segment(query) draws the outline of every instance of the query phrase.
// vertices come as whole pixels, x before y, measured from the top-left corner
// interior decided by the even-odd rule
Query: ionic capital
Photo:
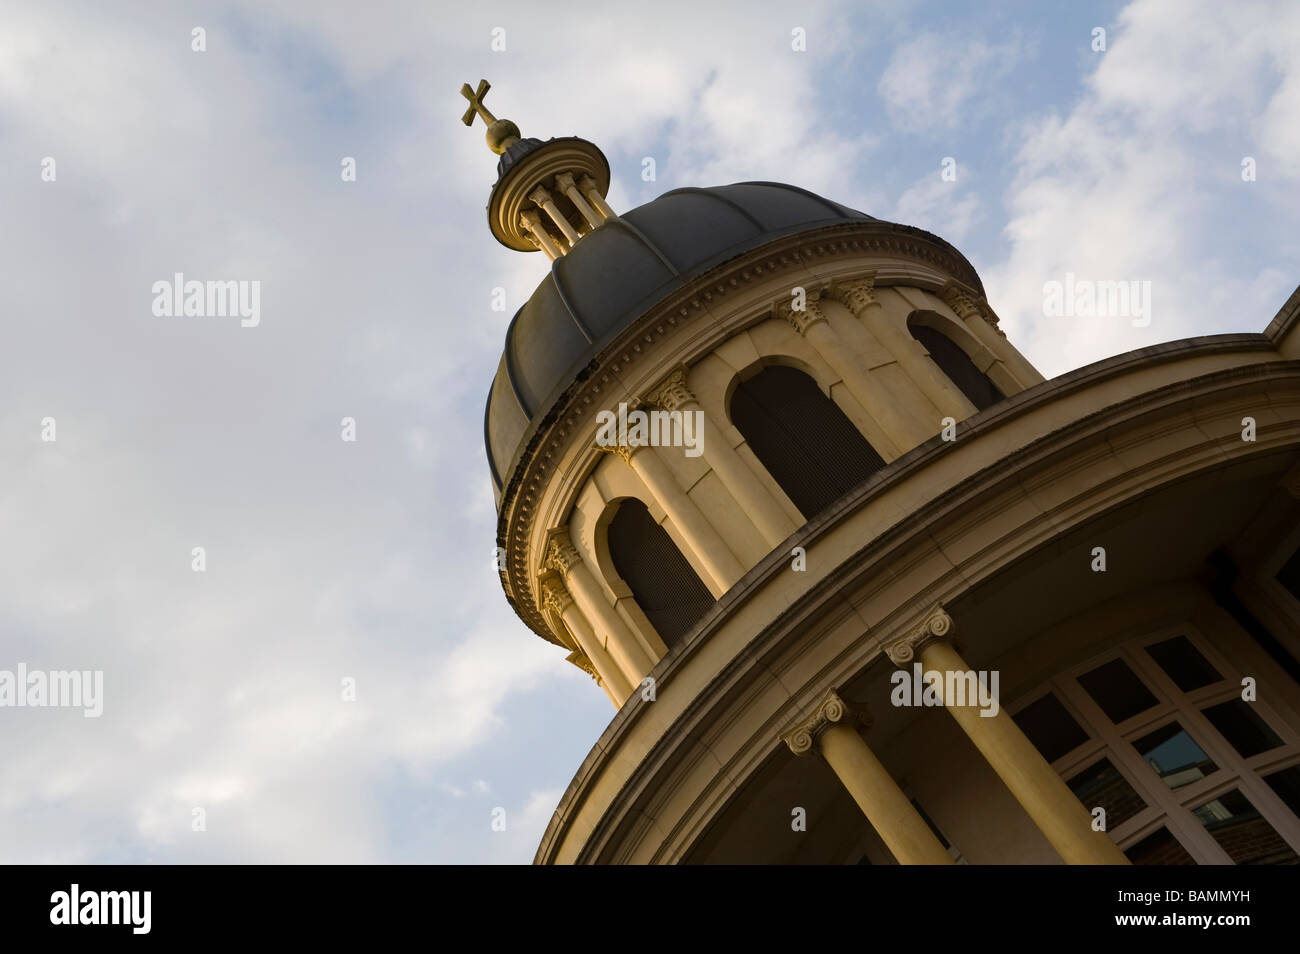
[[[894,664],[900,667],[905,667],[911,664],[924,645],[937,639],[950,638],[954,628],[953,619],[940,605],[932,610],[921,625],[904,637],[884,647],[885,653]]]
[[[856,278],[839,280],[831,283],[826,290],[826,296],[840,302],[856,315],[860,315],[870,306],[879,303],[873,291],[876,273],[873,271]]]
[[[812,713],[782,735],[782,739],[796,756],[806,755],[814,749],[821,735],[831,727],[842,722],[864,728],[870,727],[866,713],[849,705],[832,689],[827,692]]]
[[[646,394],[644,402],[671,412],[678,410],[686,404],[696,400],[686,383],[686,370],[679,367]]]

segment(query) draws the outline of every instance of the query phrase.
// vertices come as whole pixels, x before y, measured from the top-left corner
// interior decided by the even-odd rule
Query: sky
[[[974,264],[1010,339],[1049,377],[1123,351],[1198,334],[1262,331],[1300,279],[1300,5],[1284,2],[994,3],[985,6],[898,2],[567,4],[276,0],[94,3],[0,1],[0,24],[0,669],[103,671],[103,714],[88,719],[79,708],[0,707],[0,862],[528,863],[568,781],[614,712],[600,688],[512,616],[492,565],[496,517],[482,441],[482,412],[509,319],[546,274],[547,261],[496,244],[483,211],[496,168],[479,123],[465,129],[460,84],[490,80],[487,106],[534,137],[580,135],[600,145],[612,163],[611,205],[624,211],[674,188],[761,179],[793,183],[883,219],[924,227],[955,244]],[[260,282],[259,320],[156,316],[154,284],[185,278]],[[1151,282],[1151,320],[1045,315],[1044,283],[1076,279]]]

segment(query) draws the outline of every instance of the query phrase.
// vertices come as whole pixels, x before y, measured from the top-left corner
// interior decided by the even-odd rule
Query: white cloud
[[[958,126],[979,103],[979,97],[986,86],[1008,72],[1026,54],[1026,42],[1020,31],[1013,31],[1003,43],[992,43],[965,33],[921,32],[897,46],[881,74],[878,91],[888,108],[894,125],[912,131],[934,131]]]
[[[1253,202],[1278,203],[1300,213],[1294,166],[1274,155],[1300,123],[1300,108],[1291,93],[1300,69],[1300,54],[1283,39],[1300,30],[1300,10],[1280,2],[1250,18],[1222,18],[1213,6],[1141,0],[1125,8],[1081,100],[1065,116],[1049,116],[1026,127],[1013,182],[1006,194],[1008,256],[984,275],[991,301],[1005,319],[1008,334],[1048,376],[1150,343],[1198,334],[1262,330],[1295,284],[1295,270],[1277,267],[1283,260],[1298,261],[1294,240],[1280,232],[1274,245],[1277,262],[1252,262],[1219,234],[1234,227],[1241,210]],[[1044,318],[1043,283],[1064,280],[1068,272],[1078,279],[1152,282],[1152,322],[1144,329],[1123,318]],[[1241,182],[1239,159],[1262,146],[1274,162],[1257,183]],[[1245,110],[1252,104],[1269,104],[1259,121],[1248,125]]]
[[[547,269],[540,257],[509,254],[490,238],[482,215],[495,160],[459,120],[458,86],[489,71],[496,108],[536,136],[582,134],[601,144],[616,165],[613,203],[621,208],[677,186],[782,177],[870,212],[878,185],[853,173],[887,138],[832,116],[861,104],[822,100],[826,74],[875,40],[846,24],[836,5],[798,12],[809,52],[790,51],[787,7],[775,3],[728,10],[683,3],[639,10],[559,13],[523,3],[483,12],[378,2],[359,7],[278,1],[199,10],[161,3],[132,17],[85,2],[9,9],[0,43],[0,122],[13,163],[0,239],[0,309],[8,316],[0,436],[7,460],[0,514],[0,664],[105,670],[105,715],[35,710],[0,713],[0,855],[7,861],[385,861],[395,857],[527,861],[579,757],[611,715],[602,693],[513,617],[490,566],[495,519],[482,446],[482,408],[508,320]],[[1269,261],[1252,273],[1193,237],[1204,232],[1203,157],[1178,120],[1189,110],[1210,109],[1202,133],[1232,132],[1221,187],[1233,180],[1237,155],[1260,155],[1259,196],[1294,205],[1296,76],[1286,28],[1252,29],[1205,14],[1195,37],[1162,46],[1155,29],[1183,14],[1145,2],[1125,18],[1082,104],[1030,128],[1007,199],[1009,257],[986,276],[994,304],[1046,367],[1131,347],[1128,331],[1106,341],[1035,318],[1042,282],[1063,269],[1159,279],[1157,305],[1179,315],[1151,332],[1174,337],[1191,320],[1221,331],[1225,313],[1262,328],[1292,270]],[[881,94],[928,123],[957,124],[1020,49],[925,34],[896,51]],[[151,318],[149,284],[173,273],[264,282],[260,328]],[[989,219],[963,167],[955,190],[933,171],[903,190],[894,216],[958,240]],[[547,732],[570,747],[525,747],[543,704]],[[507,833],[491,833],[487,813],[496,799],[511,810]],[[195,16],[208,28],[209,53],[188,48]],[[640,156],[657,152],[659,182],[640,182]],[[491,54],[488,30],[506,25],[510,53]],[[358,157],[358,182],[339,182],[340,156]],[[1169,93],[1170,78],[1200,70],[1188,95]],[[59,443],[39,442],[40,419],[58,417]],[[39,159],[57,157],[58,183],[39,182]],[[341,417],[358,419],[357,443],[339,441]],[[208,548],[208,572],[190,572],[190,549]],[[507,288],[508,312],[489,310],[492,287]],[[341,678],[356,678],[357,702],[340,699]],[[206,808],[207,832],[191,831],[192,808]],[[1250,55],[1269,66],[1255,73],[1235,65]]]
[[[947,180],[941,177],[941,169],[937,164],[933,171],[921,177],[898,198],[892,217],[893,221],[925,229],[941,236],[958,247],[984,215],[979,195],[970,188],[976,174],[969,167],[958,164],[955,180]]]
[[[564,700],[564,721],[547,727],[582,751],[612,714],[602,693],[513,617],[490,566],[495,524],[482,441],[482,406],[509,318],[547,269],[544,260],[501,250],[485,229],[482,209],[495,169],[481,134],[459,125],[458,86],[490,68],[495,106],[537,136],[584,134],[624,157],[666,142],[657,192],[717,175],[732,180],[799,166],[828,186],[859,140],[823,136],[803,105],[840,34],[810,14],[813,53],[792,54],[780,16],[735,16],[684,4],[646,20],[641,13],[561,14],[522,3],[492,12],[508,28],[510,54],[491,59],[486,14],[382,2],[365,6],[251,2],[230,8],[155,7],[133,18],[92,4],[46,4],[10,11],[0,43],[0,120],[15,167],[31,170],[7,195],[0,310],[19,317],[9,334],[0,427],[8,474],[0,493],[0,662],[105,670],[105,713],[98,721],[61,711],[6,712],[0,742],[0,854],[8,861],[384,861],[415,840],[426,857],[527,861],[578,759],[519,749],[509,712],[531,693]],[[262,325],[153,319],[150,284],[173,274],[262,281]],[[478,796],[512,804],[510,832],[495,841],[447,822]],[[438,841],[388,829],[412,814]],[[39,182],[39,158],[56,156],[58,182]],[[39,420],[58,418],[58,443],[40,443]],[[342,155],[358,158],[357,183],[338,179]],[[208,53],[190,51],[194,22],[208,29]],[[488,310],[495,285],[508,289],[509,312]],[[636,47],[632,55],[609,46],[610,24]],[[339,440],[341,417],[357,418],[357,442]],[[207,573],[190,571],[190,549],[207,548]],[[622,167],[614,197],[642,186]],[[342,701],[342,678],[356,679],[357,701]],[[207,831],[191,831],[193,808],[206,810]],[[553,50],[600,50],[599,56],[553,56]]]

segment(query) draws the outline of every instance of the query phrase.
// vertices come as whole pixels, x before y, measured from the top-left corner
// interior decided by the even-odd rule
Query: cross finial
[[[490,89],[490,85],[487,80],[481,79],[475,92],[468,84],[462,84],[461,93],[471,104],[461,119],[466,126],[472,126],[474,116],[477,114],[482,116],[486,125],[490,125],[497,120],[483,103],[484,97]]]
[[[499,155],[522,137],[517,125],[507,119],[497,119],[484,105],[483,100],[491,86],[484,78],[479,83],[476,91],[467,84],[463,84],[460,91],[470,105],[461,119],[466,126],[472,126],[476,114],[482,117],[487,128],[486,137],[490,150]]]

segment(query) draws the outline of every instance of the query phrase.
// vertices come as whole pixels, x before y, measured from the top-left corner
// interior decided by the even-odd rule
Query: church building
[[[506,597],[524,624],[592,678],[616,712],[569,784],[537,850],[536,863],[1093,864],[1296,864],[1300,851],[1300,288],[1261,331],[1185,338],[1118,355],[1046,380],[1008,338],[973,266],[940,236],[865,214],[791,184],[756,182],[673,190],[630,211],[609,206],[609,163],[596,145],[575,136],[536,140],[487,110],[484,83],[462,89],[499,159],[488,206],[489,228],[504,247],[547,255],[552,269],[511,321],[484,416],[488,467],[498,506],[498,569]]]

